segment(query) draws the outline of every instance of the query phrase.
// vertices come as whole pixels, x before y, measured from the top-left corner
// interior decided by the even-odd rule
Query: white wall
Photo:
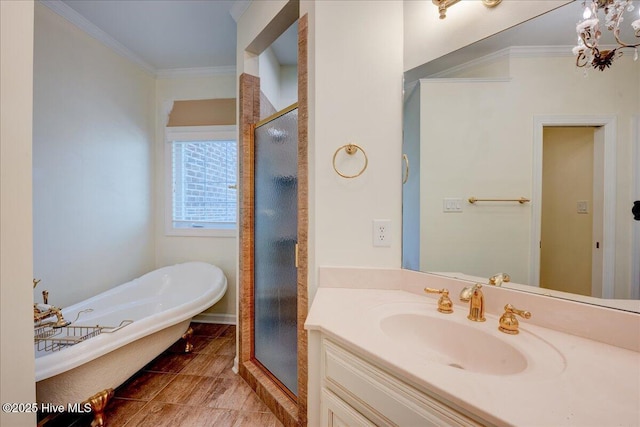
[[[280,65],[271,47],[269,47],[259,55],[259,63],[260,91],[264,94],[276,111],[279,111],[284,107],[280,105],[280,80],[279,76],[280,72]]]
[[[422,269],[441,271],[459,271],[484,277],[506,270],[515,282],[526,283],[529,271],[531,205],[472,205],[464,203],[464,213],[442,213],[442,197],[459,197],[465,200],[469,197],[532,197],[533,116],[538,115],[600,115],[617,117],[616,233],[615,298],[628,298],[629,290],[631,260],[631,224],[629,214],[633,177],[632,151],[632,119],[640,110],[637,87],[640,83],[638,65],[628,56],[621,58],[607,72],[591,71],[586,78],[575,67],[572,57],[513,57],[510,66],[512,80],[508,82],[422,80],[421,118],[423,169],[423,241],[439,242],[437,246],[422,248]]]
[[[165,211],[165,126],[168,112],[164,108],[170,101],[221,98],[234,98],[236,94],[236,81],[235,74],[221,74],[208,77],[191,77],[158,79],[156,83],[156,129],[155,152],[155,222],[155,248],[156,268],[187,261],[205,261],[216,265],[224,271],[229,285],[228,290],[224,297],[206,312],[225,315],[216,319],[219,321],[232,321],[236,311],[236,264],[237,258],[236,237],[198,237],[166,236],[164,219]]]
[[[280,102],[283,107],[284,108],[298,101],[298,74],[296,65],[281,65],[280,68],[279,82],[280,88]]]
[[[38,2],[35,8],[33,166],[34,216],[34,276],[43,280],[34,293],[38,302],[43,289],[50,290],[50,303],[61,306],[67,306],[146,273],[154,268],[153,203],[153,105],[155,98],[153,76],[111,50]]]
[[[531,205],[514,203],[502,204],[479,203],[472,205],[467,202],[468,197],[487,198],[502,198],[531,197],[531,181],[532,137],[526,140],[521,132],[532,133],[531,129],[525,130],[523,120],[514,121],[511,112],[520,102],[512,92],[513,82],[462,82],[422,79],[421,84],[421,203],[421,271],[460,272],[488,277],[505,269],[515,282],[526,283],[528,275]],[[463,212],[443,213],[443,198],[461,198]]]
[[[310,115],[313,119],[309,137],[311,170],[310,183],[310,225],[314,238],[315,267],[328,266],[399,267],[401,256],[401,170],[402,116],[402,43],[403,9],[400,1],[325,1],[313,4],[312,46],[309,51],[314,61],[309,70],[310,96]],[[346,179],[339,176],[332,167],[332,158],[336,150],[347,143],[359,144],[366,152],[369,162],[367,170],[358,178]],[[391,247],[372,247],[372,223],[374,219],[391,219]],[[363,160],[358,153],[355,158],[345,159],[343,150],[337,162],[344,168],[359,167]],[[311,275],[309,283],[310,299],[315,294],[316,278]]]
[[[33,41],[33,27],[34,5],[32,0],[19,1],[0,1],[0,221],[0,350],[0,403],[26,403],[35,401],[34,362],[32,331],[32,296],[30,283],[32,276],[32,184],[31,172]],[[0,425],[13,427],[32,426],[36,423],[35,413],[7,413],[3,410],[0,414]]]
[[[259,57],[260,89],[270,101],[277,112],[297,102],[297,66],[284,66],[280,64],[272,48],[268,47]]]

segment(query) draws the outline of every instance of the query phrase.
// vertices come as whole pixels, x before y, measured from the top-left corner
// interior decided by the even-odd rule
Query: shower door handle
[[[294,258],[295,268],[299,268],[299,246],[297,242],[296,241],[294,248]]]

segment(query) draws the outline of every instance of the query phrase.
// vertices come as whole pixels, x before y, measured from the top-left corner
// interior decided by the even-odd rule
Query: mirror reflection
[[[409,160],[410,171],[403,188],[403,268],[438,273],[487,283],[489,277],[501,272],[509,273],[511,283],[528,285],[538,292],[559,291],[562,298],[570,295],[614,299],[639,299],[640,288],[638,226],[631,212],[639,178],[637,159],[640,122],[640,62],[634,61],[634,49],[628,49],[603,71],[589,67],[578,68],[572,50],[577,41],[576,24],[582,17],[583,2],[574,2],[405,73],[404,138],[403,152]],[[614,41],[603,28],[600,50]],[[637,20],[640,1],[634,1],[635,10],[627,21]],[[622,36],[637,43],[632,30]]]

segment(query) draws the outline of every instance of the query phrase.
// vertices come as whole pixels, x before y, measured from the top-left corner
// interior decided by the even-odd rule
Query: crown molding
[[[472,60],[448,69],[444,70],[428,78],[438,78],[445,77],[452,73],[456,73],[504,58],[550,57],[569,57],[574,56],[572,52],[573,46],[565,45],[560,46],[511,46]]]
[[[92,37],[113,50],[118,54],[131,61],[150,73],[156,75],[157,69],[145,61],[136,54],[114,39],[101,29],[73,9],[60,0],[39,0],[39,2],[54,12],[82,30]]]
[[[440,83],[502,83],[509,82],[513,79],[510,77],[482,77],[476,78],[472,77],[458,78],[433,78],[430,77],[418,79],[422,83],[431,83],[435,82]]]
[[[165,79],[185,77],[209,77],[223,75],[236,75],[236,66],[219,66],[217,67],[207,67],[187,68],[165,69],[156,70],[156,77],[160,79]]]
[[[539,57],[543,56],[548,57],[564,57],[575,56],[572,51],[574,46],[564,45],[559,46],[513,46],[508,48],[510,57],[520,58],[529,57]]]
[[[437,73],[428,78],[438,78],[445,77],[450,74],[460,72],[472,68],[476,67],[483,64],[493,62],[499,59],[509,56],[511,48],[505,48],[456,66],[450,68]]]

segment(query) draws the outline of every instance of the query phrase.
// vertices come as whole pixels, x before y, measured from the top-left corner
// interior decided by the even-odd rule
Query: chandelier
[[[638,60],[638,47],[640,43],[630,44],[622,41],[620,33],[625,11],[630,12],[635,10],[631,0],[583,0],[584,9],[583,18],[576,26],[578,37],[578,44],[573,49],[573,54],[577,55],[576,64],[579,67],[591,66],[602,71],[611,66],[614,59],[623,55],[622,49],[628,48],[635,49],[634,60]],[[617,45],[614,49],[600,49],[599,41],[602,35],[598,13],[604,11],[606,29],[612,32]],[[640,18],[632,22],[631,25],[636,37],[640,37]]]

